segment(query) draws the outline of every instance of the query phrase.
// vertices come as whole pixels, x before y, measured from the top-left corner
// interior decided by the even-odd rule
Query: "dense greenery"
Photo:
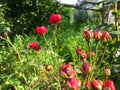
[[[83,32],[86,28],[94,32],[101,21],[101,17],[96,20],[98,22],[92,21],[91,23],[90,18],[84,20],[84,24],[83,22],[71,23],[70,18],[72,14],[73,17],[73,13],[71,13],[71,9],[60,6],[60,5],[52,0],[1,0],[0,3],[0,34],[1,32],[0,41],[0,77],[0,89],[3,90],[48,90],[46,89],[55,90],[59,90],[62,86],[64,82],[64,79],[61,79],[60,71],[60,67],[65,64],[69,63],[72,64],[77,72],[80,79],[81,79],[81,77],[82,73],[79,69],[79,65],[82,65],[82,61],[80,61],[76,52],[77,47],[81,47],[83,49],[87,52],[89,52],[88,46],[84,37],[83,36]],[[96,74],[95,76],[104,81],[107,78],[111,79],[115,82],[117,89],[118,90],[120,89],[119,85],[120,83],[120,73],[119,75],[120,69],[119,71],[120,60],[119,62],[120,56],[119,51],[120,45],[119,41],[116,40],[116,34],[112,33],[113,28],[109,27],[102,28],[102,27],[101,26],[100,31],[106,31],[111,32],[111,34],[113,38],[112,41],[108,43],[104,60],[100,68]],[[54,44],[54,29],[53,25],[49,24],[48,21],[52,13],[57,13],[61,15],[62,16],[62,20],[59,27],[56,29],[58,29],[57,36],[57,45]],[[36,26],[46,25],[48,29],[48,31],[45,36],[44,38],[44,35],[38,35],[35,31]],[[39,42],[40,50],[36,51],[28,47],[28,44],[35,41]],[[109,77],[105,77],[103,70],[106,67],[111,69],[111,76]],[[95,44],[93,39],[89,42],[91,42],[91,50],[95,51]],[[99,43],[98,48],[98,56],[100,57],[102,50],[101,52],[102,46],[101,48],[101,43]],[[6,31],[8,36],[4,35]],[[84,75],[82,78],[85,78]]]
[[[9,23],[9,28],[12,32],[13,34],[18,33],[16,34],[28,33],[32,33],[34,32],[34,28],[37,26],[42,25],[46,25],[48,24],[48,20],[49,16],[53,13],[59,13],[67,18],[69,18],[69,9],[66,9],[61,6],[56,2],[52,0],[11,0],[13,1],[7,0],[1,0],[0,3],[2,10],[3,14],[4,13],[2,17],[5,18],[6,22]]]

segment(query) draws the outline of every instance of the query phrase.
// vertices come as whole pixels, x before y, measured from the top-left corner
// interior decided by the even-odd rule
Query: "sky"
[[[60,3],[72,4],[76,4],[77,2],[77,0],[57,0],[61,2]]]

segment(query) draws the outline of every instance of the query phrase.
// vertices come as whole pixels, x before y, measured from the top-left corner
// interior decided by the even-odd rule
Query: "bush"
[[[15,33],[19,34],[26,33],[33,33],[34,30],[36,26],[41,25],[47,25],[48,23],[48,17],[53,13],[59,13],[65,16],[65,17],[69,17],[65,12],[69,13],[67,12],[69,11],[65,9],[57,3],[55,1],[51,0],[11,0],[13,1],[7,0],[1,0],[0,3],[5,7],[4,12],[4,16],[8,23],[9,21],[10,25],[11,23],[10,28],[13,34]]]

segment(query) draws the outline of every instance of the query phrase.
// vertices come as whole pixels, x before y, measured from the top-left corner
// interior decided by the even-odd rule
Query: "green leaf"
[[[117,15],[120,15],[120,10],[118,10],[117,13]]]
[[[109,33],[112,33],[110,34],[120,35],[120,31],[113,31]]]

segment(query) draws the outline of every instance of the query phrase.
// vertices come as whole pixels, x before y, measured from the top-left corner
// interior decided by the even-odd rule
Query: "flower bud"
[[[95,40],[99,40],[101,38],[102,34],[100,31],[95,31],[97,32],[94,32],[93,36]]]
[[[79,54],[80,54],[82,50],[80,50],[82,49],[78,47],[76,50],[76,53]]]
[[[9,37],[8,36],[8,35],[5,31],[3,34],[4,39],[5,38]]]
[[[111,35],[107,32],[103,32],[102,36],[101,37],[101,41],[106,42],[110,41],[112,39]]]
[[[97,80],[93,80],[91,84],[92,84],[92,89],[95,90],[102,90],[102,84]]]
[[[104,71],[104,72],[106,76],[110,76],[111,74],[111,70],[108,68],[107,67]]]
[[[76,49],[76,53],[80,56],[80,59],[85,60],[86,60],[88,56],[86,52],[83,50],[82,51],[79,47]]]
[[[72,66],[69,64],[65,65],[63,65],[60,70],[61,75],[66,78],[72,78],[77,75],[76,74],[76,73]]]
[[[103,90],[116,90],[115,87],[114,82],[111,80],[107,80],[103,85]]]
[[[95,57],[95,53],[93,52],[90,53],[92,57]]]
[[[91,86],[91,82],[87,81],[89,82],[86,82],[86,85],[87,89],[91,89],[92,87]]]
[[[67,81],[67,85],[69,88],[69,90],[79,90],[80,86],[81,86],[81,82],[75,78],[71,78]]]
[[[92,72],[91,71],[91,66],[88,62],[84,62],[81,68],[79,69],[85,74]]]
[[[84,33],[84,37],[87,39],[91,38],[93,35],[93,33],[88,30],[85,30]]]

